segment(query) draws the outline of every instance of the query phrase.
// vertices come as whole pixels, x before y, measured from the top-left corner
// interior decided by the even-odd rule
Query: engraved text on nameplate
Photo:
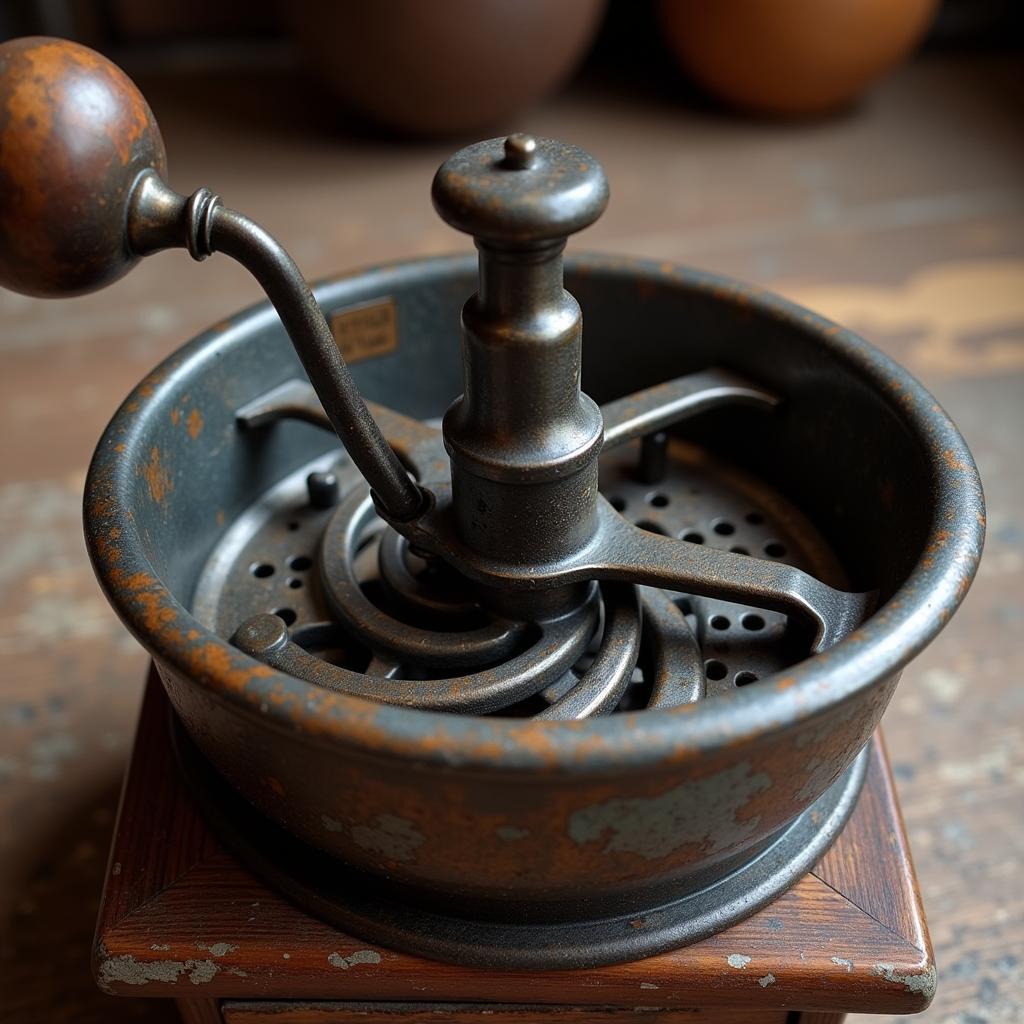
[[[398,346],[397,317],[394,299],[387,298],[340,310],[332,315],[330,321],[332,333],[344,359],[350,363],[381,356],[395,351]]]

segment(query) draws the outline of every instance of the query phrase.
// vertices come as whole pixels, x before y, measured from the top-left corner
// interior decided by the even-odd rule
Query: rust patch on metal
[[[951,531],[944,529],[936,530],[930,542],[924,551],[921,563],[923,567],[930,568],[934,563],[935,558],[954,536]],[[967,578],[968,587],[971,579]]]
[[[152,500],[157,504],[162,504],[173,487],[173,481],[169,472],[162,462],[160,451],[156,446],[151,448],[149,461],[142,469],[142,474],[146,480]]]
[[[190,412],[186,421],[186,428],[192,440],[196,440],[199,436],[203,429],[204,421],[201,413],[197,408],[193,408]]]
[[[959,459],[955,452],[950,449],[943,450],[942,456],[948,467],[953,470],[962,471],[969,468],[963,461]]]

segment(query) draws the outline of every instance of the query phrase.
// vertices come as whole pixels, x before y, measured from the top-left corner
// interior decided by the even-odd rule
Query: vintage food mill
[[[479,258],[417,260],[309,287],[280,243],[206,189],[183,197],[170,188],[161,137],[143,98],[119,70],[86,48],[49,39],[25,39],[0,46],[0,283],[35,296],[71,295],[108,285],[144,256],[179,247],[199,261],[220,252],[247,267],[270,298],[185,345],[131,393],[99,442],[85,492],[85,529],[99,582],[126,625],[151,654],[173,706],[178,763],[224,843],[294,900],[362,937],[440,960],[511,967],[589,966],[640,957],[709,935],[766,904],[808,870],[842,828],[863,780],[863,751],[906,664],[942,629],[970,586],[982,545],[982,494],[973,461],[953,423],[917,381],[857,336],[777,297],[693,270],[602,256],[562,257],[568,237],[596,221],[609,199],[606,178],[594,156],[563,142],[517,134],[463,148],[438,169],[431,195],[440,217],[473,237]],[[362,358],[348,367],[337,339],[355,337]],[[203,419],[200,433],[177,422],[192,409]]]

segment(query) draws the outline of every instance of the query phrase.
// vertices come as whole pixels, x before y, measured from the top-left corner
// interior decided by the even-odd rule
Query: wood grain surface
[[[758,124],[681,105],[678,96],[585,82],[517,124],[495,126],[564,137],[596,153],[613,182],[610,210],[578,245],[691,263],[779,290],[857,328],[918,375],[956,419],[978,459],[987,492],[991,528],[977,584],[946,633],[907,671],[886,718],[887,736],[936,947],[940,990],[921,1020],[934,1024],[1009,1024],[1020,1020],[1024,976],[1024,892],[1019,875],[1024,846],[1024,739],[1019,638],[1024,621],[1024,519],[1019,440],[1024,432],[1024,88],[1017,58],[928,56],[899,72],[846,117],[799,125]],[[90,450],[116,404],[153,364],[207,325],[260,297],[245,273],[222,258],[196,264],[179,252],[148,260],[110,291],[51,303],[0,293],[0,665],[0,1008],[13,1024],[175,1020],[168,1000],[112,999],[96,990],[89,971],[89,951],[118,792],[141,696],[145,656],[119,625],[93,582],[81,539],[79,499]],[[232,81],[203,75],[136,75],[164,131],[172,183],[182,192],[207,184],[276,232],[311,278],[407,256],[467,250],[466,240],[445,228],[429,208],[429,178],[456,143],[408,145],[343,132],[294,79],[269,71]]]
[[[786,1024],[788,1014],[785,1010],[769,1011],[733,1009],[652,1009],[648,1007],[558,1007],[531,1005],[457,1003],[420,1005],[409,1003],[300,1003],[249,1002],[232,1000],[224,1003],[220,1012],[225,1024],[368,1024],[477,1024],[484,1020],[489,1024]],[[813,1024],[840,1024],[835,1015],[827,1014],[825,1020]]]

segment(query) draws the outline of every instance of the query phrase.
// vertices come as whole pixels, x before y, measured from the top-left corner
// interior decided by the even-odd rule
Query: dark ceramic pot
[[[366,4],[341,4],[328,0],[307,0],[282,6],[304,59],[326,89],[354,113],[395,132],[416,136],[446,136],[479,131],[520,113],[557,90],[580,64],[601,22],[606,0],[515,0],[448,0],[444,3],[424,3],[417,0],[380,0]]]

